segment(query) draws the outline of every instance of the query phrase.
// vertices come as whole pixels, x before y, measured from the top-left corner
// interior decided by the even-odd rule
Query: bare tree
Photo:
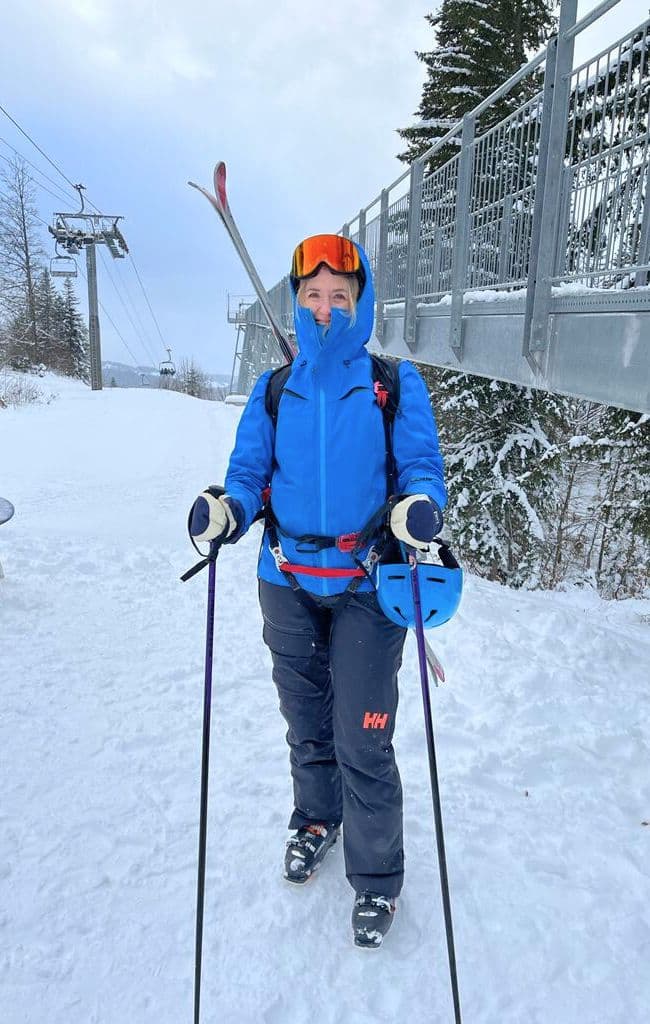
[[[22,354],[27,355],[33,363],[39,362],[39,346],[36,292],[36,280],[38,272],[42,267],[44,252],[39,236],[38,216],[35,201],[35,189],[24,162],[14,159],[6,170],[0,171],[0,295],[6,312],[14,319],[21,320],[25,327],[25,339],[29,344],[22,346]]]

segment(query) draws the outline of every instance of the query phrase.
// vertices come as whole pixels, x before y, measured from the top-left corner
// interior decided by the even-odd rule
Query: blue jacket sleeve
[[[262,493],[270,482],[273,462],[274,434],[273,423],[265,408],[265,396],[267,384],[272,371],[266,371],[258,380],[243,411],[236,434],[235,446],[231,455],[225,479],[226,493],[240,503],[244,513],[243,533],[249,528],[255,516],[262,506]]]
[[[398,494],[427,494],[436,501],[441,509],[445,507],[447,498],[443,472],[443,461],[439,446],[435,419],[424,380],[412,364],[406,361],[400,364],[400,399],[398,411],[393,424],[393,448],[397,471]]]

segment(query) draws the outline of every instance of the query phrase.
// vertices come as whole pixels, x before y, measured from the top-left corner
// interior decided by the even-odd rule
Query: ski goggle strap
[[[326,264],[334,273],[349,274],[358,273],[362,268],[358,249],[350,239],[338,235],[320,234],[305,239],[295,249],[292,261],[291,274],[293,278],[300,279],[308,277],[316,272],[322,263]]]

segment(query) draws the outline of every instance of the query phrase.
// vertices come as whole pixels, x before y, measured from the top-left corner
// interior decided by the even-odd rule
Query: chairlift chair
[[[160,363],[159,372],[160,376],[174,376],[176,372],[175,366],[171,358],[171,349],[167,348],[168,355],[168,359],[163,361]]]
[[[70,255],[62,255],[59,251],[57,242],[55,248],[56,255],[50,259],[50,275],[53,277],[77,277],[78,271],[76,260]]]

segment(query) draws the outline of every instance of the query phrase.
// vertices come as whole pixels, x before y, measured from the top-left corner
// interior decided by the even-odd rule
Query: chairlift
[[[167,348],[168,355],[168,359],[161,362],[159,369],[159,375],[165,377],[170,376],[174,376],[176,372],[175,366],[171,358],[171,349]]]
[[[77,277],[78,272],[76,261],[71,255],[63,255],[59,252],[58,243],[55,243],[55,249],[56,255],[50,259],[50,275],[53,277],[64,277],[66,278]]]

